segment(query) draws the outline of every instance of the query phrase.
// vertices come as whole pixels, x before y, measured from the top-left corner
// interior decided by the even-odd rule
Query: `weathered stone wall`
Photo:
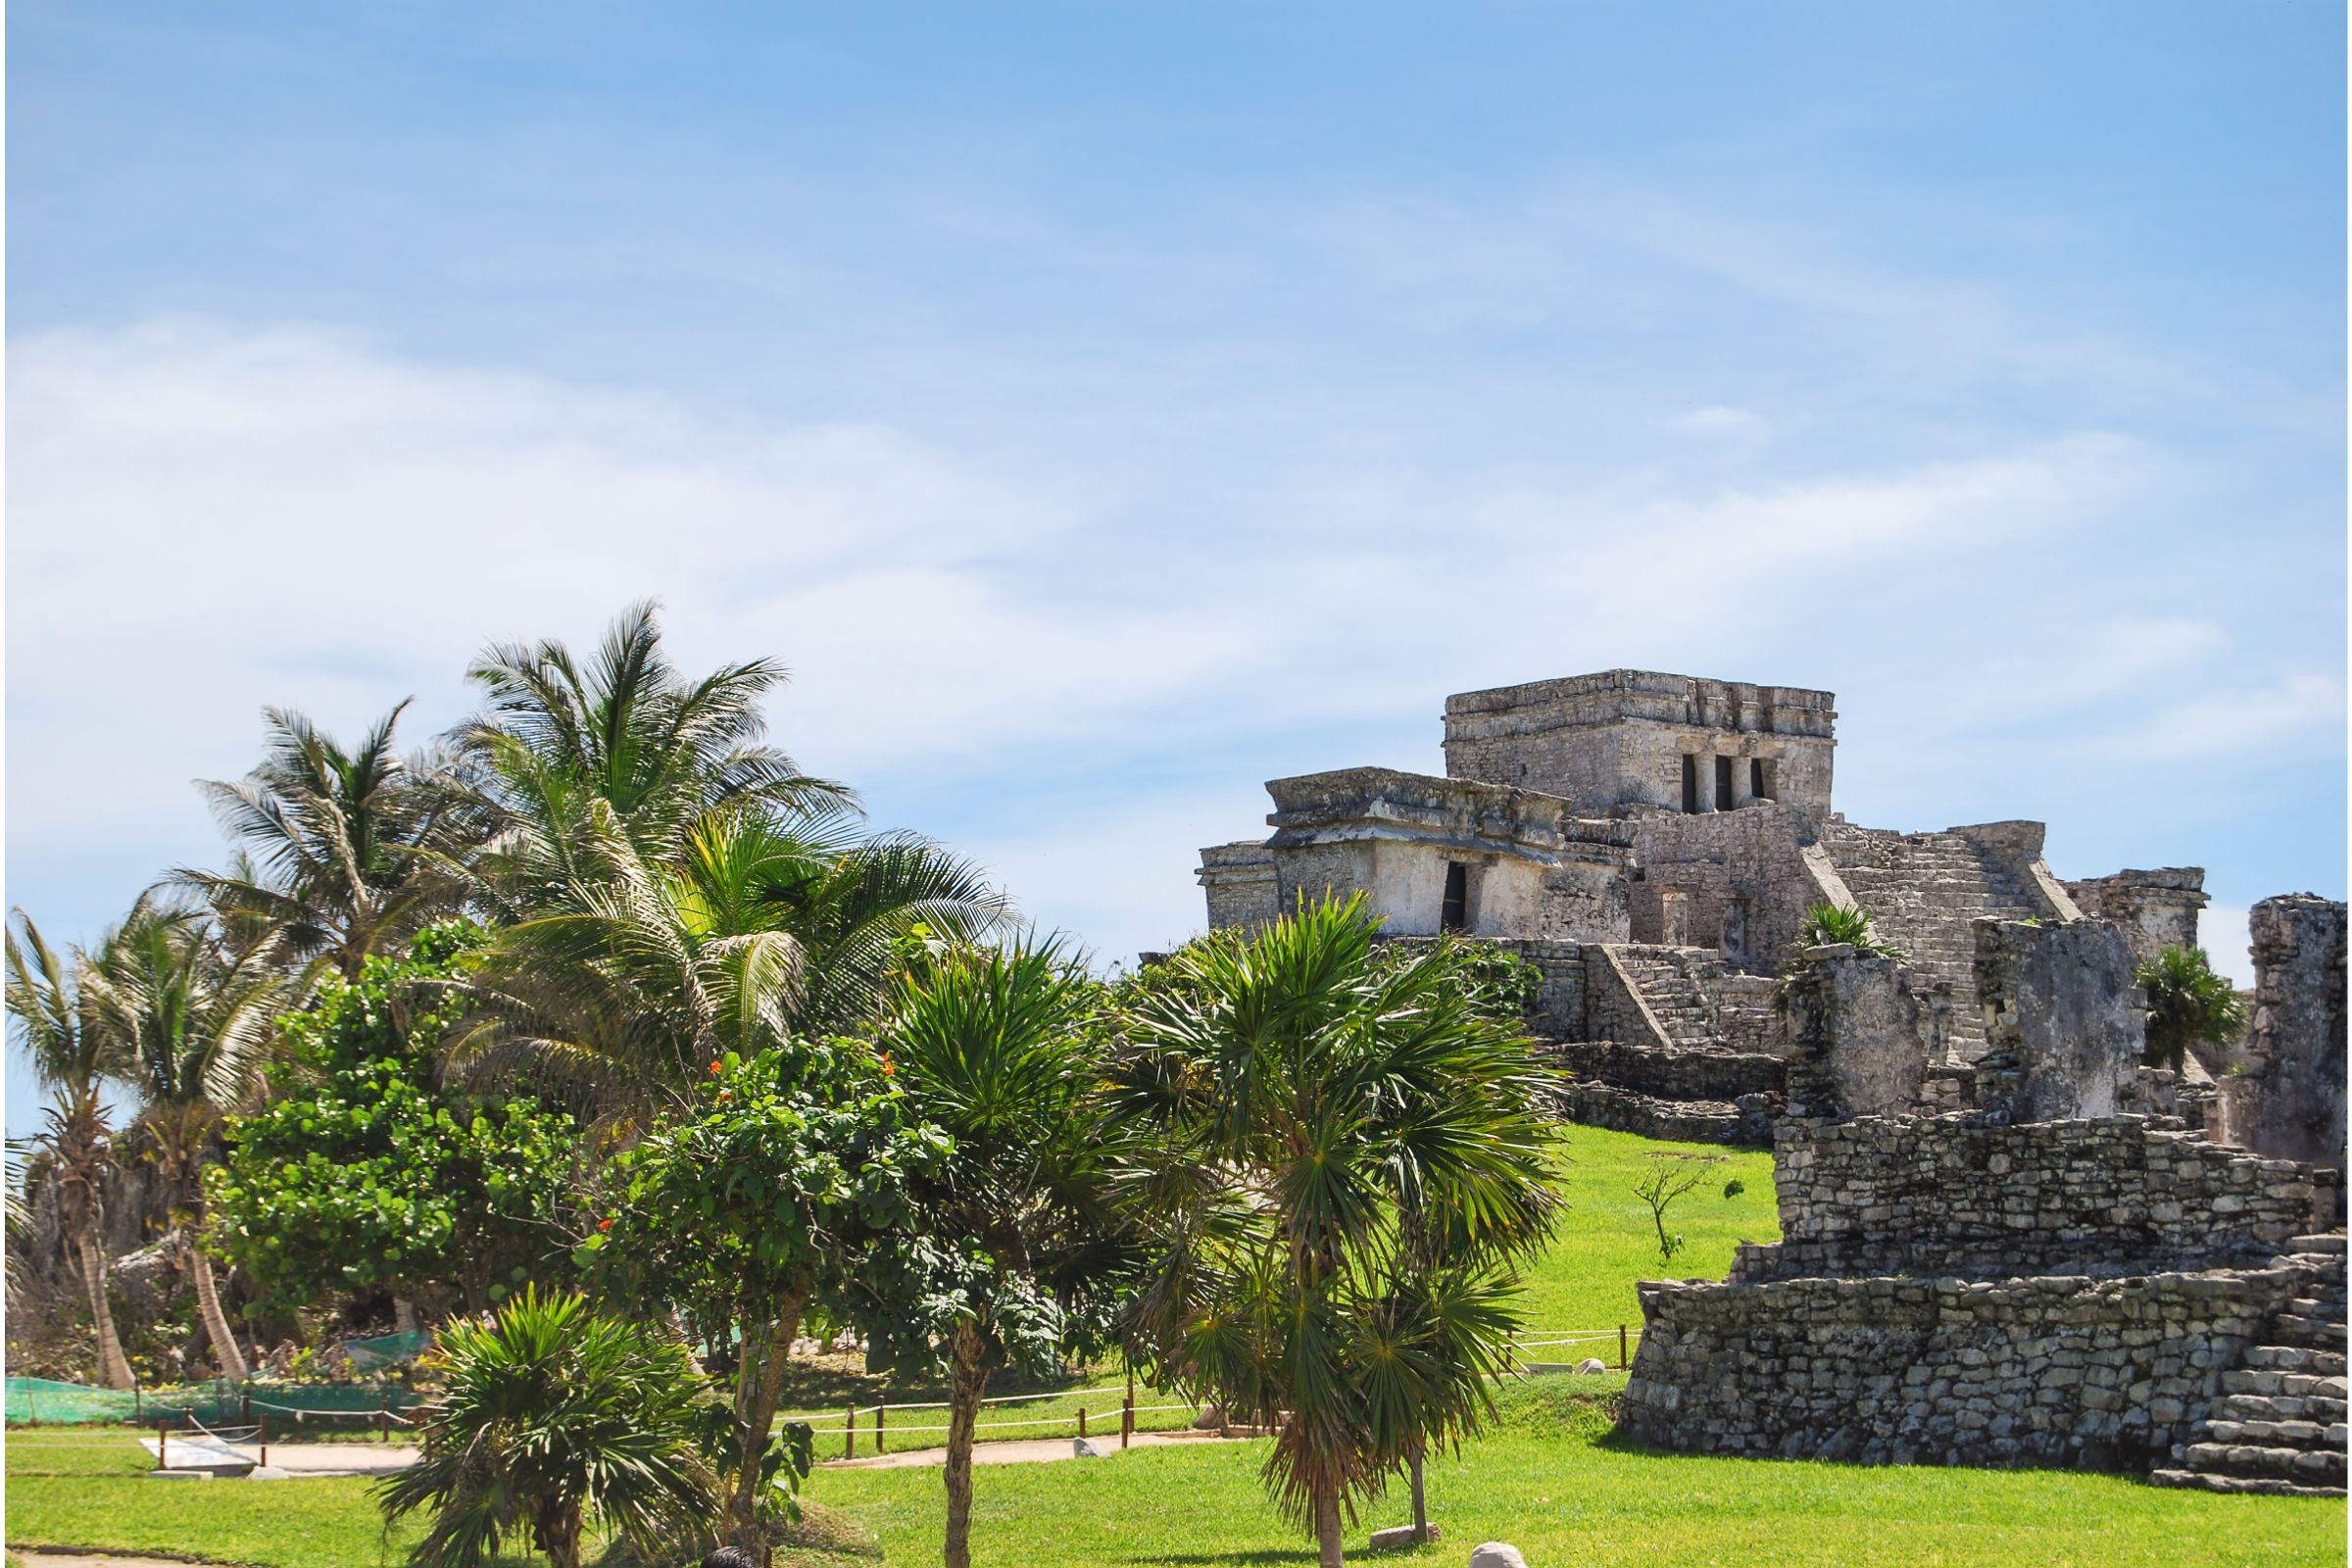
[[[1246,841],[1201,849],[1198,877],[1205,893],[1209,930],[1233,928],[1255,929],[1281,913],[1273,853],[1260,841]]]
[[[2273,1315],[2314,1287],[2315,1273],[2286,1265],[2239,1272],[2169,1273],[2105,1280],[2054,1277],[1973,1283],[1947,1278],[1795,1279],[1758,1285],[1651,1283],[1639,1287],[1646,1325],[1625,1397],[1620,1430],[1637,1440],[1687,1451],[1876,1462],[2025,1465],[2144,1469],[2186,1442],[2217,1396],[2221,1377]]]
[[[2243,1075],[2231,1084],[2230,1128],[2241,1141],[2260,1152],[2344,1168],[2346,1147],[2346,905],[2305,894],[2265,899],[2251,909],[2249,923],[2257,981]]]
[[[1751,973],[1770,974],[1796,944],[1805,911],[1815,904],[1843,902],[1845,890],[1824,879],[1827,858],[1805,853],[1811,842],[1811,823],[1787,804],[1762,803],[1726,813],[1644,817],[1634,823],[1634,857],[1641,871],[1633,906],[1633,939],[1661,944],[1677,940],[1664,926],[1669,898],[1682,899],[1687,945],[1720,946],[1729,964]]]
[[[1588,810],[1636,813],[1683,808],[1683,756],[1698,758],[1698,808],[1702,812],[1716,809],[1715,757],[1732,759],[1733,804],[1743,807],[1755,794],[1750,761],[1762,762],[1767,793],[1817,817],[1830,808],[1834,756],[1834,696],[1825,692],[1749,685],[1647,671],[1614,670],[1456,695],[1447,699],[1445,721],[1448,775],[1539,789],[1571,797]]]
[[[1748,1095],[1736,1102],[1665,1100],[1596,1081],[1573,1081],[1551,1095],[1553,1106],[1564,1119],[1577,1124],[1627,1132],[1650,1139],[1758,1147],[1770,1144],[1781,1098],[1771,1095]]]
[[[2105,921],[2081,920],[2055,926],[1981,918],[1975,922],[1975,990],[1984,1009],[1985,1050],[1977,1063],[1980,1108],[2021,1122],[2114,1115],[2145,1050],[2144,999],[2132,983],[2134,964],[2132,947],[2120,928]]]
[[[1602,1081],[1646,1096],[1679,1101],[1736,1101],[1744,1095],[1779,1095],[1783,1088],[1784,1063],[1778,1056],[1708,1050],[1642,1048],[1610,1041],[1563,1042],[1555,1048],[1555,1059],[1583,1079]]]
[[[1838,1123],[1789,1117],[1777,1128],[1775,1150],[1781,1243],[1741,1249],[1732,1278],[1744,1282],[1811,1276],[1849,1278],[1890,1274],[2002,1276],[2217,1266],[2267,1254],[2289,1238],[2333,1225],[2338,1192],[2307,1166],[2259,1156],[2132,1116],[2000,1126],[1965,1115],[1884,1117]]]
[[[2083,916],[2111,921],[2123,928],[2132,947],[2135,963],[2144,965],[2154,960],[2166,948],[2193,949],[2198,946],[2198,913],[2209,901],[2203,890],[2204,870],[2198,867],[2174,867],[2143,870],[2123,870],[2106,876],[2063,883]]]
[[[1789,1052],[1786,1079],[1790,1115],[1836,1119],[1891,1114],[1912,1108],[1920,1099],[1930,1057],[1925,1016],[1903,968],[1893,960],[1839,945],[1808,950],[1785,982]]]

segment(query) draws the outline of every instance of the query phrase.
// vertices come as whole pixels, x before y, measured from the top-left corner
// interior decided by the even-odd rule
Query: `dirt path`
[[[352,1443],[272,1442],[267,1446],[268,1466],[251,1472],[254,1479],[301,1477],[383,1475],[408,1468],[416,1462],[419,1450],[412,1446]],[[199,1469],[216,1462],[258,1462],[264,1449],[258,1442],[228,1443],[209,1437],[189,1438],[174,1437],[168,1446],[168,1469]],[[151,1456],[158,1451],[158,1440],[144,1437],[139,1440]]]
[[[1016,1440],[976,1444],[973,1450],[974,1464],[1039,1463],[1072,1459],[1076,1457],[1072,1438]],[[932,1447],[848,1460],[827,1461],[816,1466],[823,1469],[889,1469],[944,1466],[945,1447]],[[1136,1433],[1131,1441],[1134,1447],[1219,1442],[1218,1434],[1212,1431]],[[1108,1448],[1111,1457],[1119,1452],[1116,1437],[1093,1440]]]
[[[189,1560],[161,1558],[133,1554],[106,1552],[93,1553],[70,1552],[13,1546],[8,1549],[24,1560],[27,1568],[189,1568]]]

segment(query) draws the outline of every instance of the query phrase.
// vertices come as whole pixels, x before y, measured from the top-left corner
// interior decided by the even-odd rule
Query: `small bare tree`
[[[1662,1261],[1669,1263],[1686,1243],[1679,1233],[1668,1233],[1663,1217],[1672,1203],[1707,1181],[1710,1167],[1724,1162],[1721,1155],[1669,1152],[1647,1156],[1659,1163],[1636,1185],[1635,1192],[1649,1206],[1657,1234]]]

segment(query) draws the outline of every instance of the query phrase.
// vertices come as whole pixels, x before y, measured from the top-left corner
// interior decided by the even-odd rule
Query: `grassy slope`
[[[1644,1568],[1686,1564],[1894,1564],[2272,1565],[2343,1562],[2344,1504],[2161,1492],[2125,1478],[2055,1473],[1880,1469],[1654,1455],[1610,1444],[1599,1399],[1624,1380],[1547,1380],[1505,1392],[1503,1426],[1461,1456],[1431,1467],[1432,1508],[1448,1538],[1412,1560],[1452,1563],[1479,1539],[1513,1540],[1542,1567],[1642,1558]],[[158,1483],[137,1478],[148,1462],[131,1432],[13,1432],[8,1450],[10,1543],[175,1551],[271,1568],[381,1568],[386,1546],[364,1481]],[[1311,1561],[1304,1539],[1272,1514],[1257,1476],[1261,1445],[1138,1451],[1111,1460],[984,1468],[976,1478],[976,1545],[981,1562],[1019,1565]],[[1569,1204],[1558,1247],[1531,1272],[1525,1313],[1533,1329],[1606,1329],[1640,1321],[1633,1282],[1664,1273],[1647,1211],[1631,1190],[1659,1146],[1619,1134],[1574,1129],[1562,1186]],[[936,1562],[943,1503],[939,1471],[820,1471],[809,1495],[825,1507],[804,1547],[778,1559],[793,1568],[870,1564],[876,1536],[895,1563]],[[1768,1156],[1738,1153],[1671,1210],[1668,1225],[1689,1239],[1670,1269],[1677,1276],[1721,1275],[1738,1241],[1774,1238]],[[840,1364],[809,1370],[791,1396],[804,1409],[870,1399],[872,1382]],[[1048,1408],[1116,1409],[1115,1391],[1062,1394]],[[1350,1536],[1403,1519],[1402,1498],[1389,1497]],[[1748,1191],[1727,1200],[1721,1186],[1737,1176]],[[1039,1427],[1009,1434],[1037,1437],[1070,1429]],[[893,1447],[930,1441],[906,1432]]]

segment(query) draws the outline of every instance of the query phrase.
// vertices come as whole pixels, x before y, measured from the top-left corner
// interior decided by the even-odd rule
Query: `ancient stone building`
[[[1454,930],[1505,943],[1542,944],[1552,992],[1582,1004],[1546,1017],[1578,1078],[1564,1108],[1570,1116],[1662,1136],[1758,1139],[1781,1108],[1787,1038],[1769,1004],[1775,976],[1795,950],[1807,909],[1823,904],[1868,910],[1879,938],[1902,950],[1902,983],[1928,1061],[1965,1066],[1987,1050],[1984,1001],[1978,992],[1970,922],[1982,918],[2068,925],[2086,913],[2042,858],[2042,824],[2011,820],[1911,835],[1851,824],[1833,808],[1836,703],[1833,694],[1627,669],[1452,696],[1444,711],[1445,777],[1361,767],[1270,782],[1272,836],[1204,849],[1200,871],[1211,928],[1250,927],[1322,891],[1364,892],[1394,936]],[[2076,884],[2137,952],[2195,940],[2201,870],[2130,871]]]

